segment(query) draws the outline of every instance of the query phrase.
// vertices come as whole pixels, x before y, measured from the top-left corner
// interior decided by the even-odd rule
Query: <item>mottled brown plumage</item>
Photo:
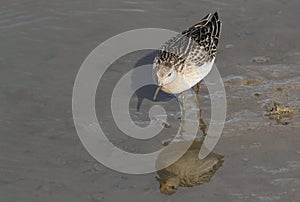
[[[184,63],[192,62],[200,66],[205,62],[212,60],[216,55],[216,50],[219,40],[221,29],[221,23],[218,16],[217,11],[216,13],[207,15],[198,23],[184,31],[180,34],[172,38],[164,44],[153,62],[155,67],[160,64],[168,66],[175,65],[179,71],[181,71]]]
[[[219,40],[221,28],[221,22],[219,19],[217,12],[213,14],[209,14],[196,24],[166,42],[159,51],[154,61],[153,67],[157,78],[158,85],[162,87],[162,90],[168,93],[180,93],[192,87],[201,81],[211,70],[216,55],[216,51]]]

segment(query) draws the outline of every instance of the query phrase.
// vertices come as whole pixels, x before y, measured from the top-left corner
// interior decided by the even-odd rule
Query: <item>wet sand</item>
[[[13,0],[1,2],[0,11],[0,83],[0,113],[1,117],[0,128],[0,201],[299,201],[300,177],[300,138],[299,134],[300,80],[300,46],[299,1],[264,0],[259,2],[230,0],[226,1],[144,1],[73,1],[69,0],[63,1],[29,1]],[[225,83],[227,95],[227,119],[223,135],[214,151],[225,156],[224,163],[209,183],[191,188],[180,188],[174,195],[166,196],[160,193],[158,183],[155,179],[155,173],[143,175],[129,175],[116,172],[105,167],[92,158],[81,144],[73,124],[71,103],[73,84],[80,66],[87,55],[99,44],[114,35],[133,29],[147,27],[157,27],[180,31],[193,24],[208,13],[218,10],[223,23],[223,28],[216,61],[217,66]],[[122,134],[112,122],[112,118],[107,106],[111,91],[110,87],[124,72],[128,71],[151,52],[144,51],[131,54],[122,58],[113,64],[101,82],[105,88],[97,90],[96,107],[99,120],[109,135],[110,140],[121,148],[131,151],[148,153],[162,147],[161,141],[172,137],[178,123],[178,104],[172,96],[160,95],[161,102],[170,116],[168,121],[172,128],[166,128],[163,133],[148,142],[143,142],[131,139]],[[139,94],[133,96],[131,106],[133,120],[141,124],[147,123],[147,109],[154,104],[149,97],[155,86],[151,86],[144,96],[140,112],[136,112]],[[289,117],[284,117],[284,124],[268,118],[268,104],[271,100],[292,108],[295,113]],[[204,84],[200,93],[204,119],[208,122],[210,111],[210,101]],[[266,56],[266,60],[256,58]]]

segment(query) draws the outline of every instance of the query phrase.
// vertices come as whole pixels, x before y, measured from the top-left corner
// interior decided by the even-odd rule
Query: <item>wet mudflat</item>
[[[299,134],[300,80],[300,43],[298,39],[300,34],[299,15],[300,4],[298,0],[284,1],[209,1],[85,1],[27,1],[14,0],[1,2],[0,9],[0,83],[0,112],[1,116],[0,125],[0,201],[142,201],[234,201],[298,201],[300,196],[300,138]],[[191,25],[208,13],[216,10],[220,11],[223,27],[216,63],[224,81],[227,95],[227,117],[223,134],[214,152],[224,156],[224,162],[209,182],[190,188],[181,187],[175,194],[168,196],[161,194],[155,173],[143,175],[130,175],[118,173],[105,167],[92,158],[81,144],[73,124],[71,103],[73,84],[80,65],[93,48],[110,37],[128,30],[146,27],[157,27],[180,31]],[[180,114],[176,98],[164,94],[160,95],[160,103],[167,111],[169,124],[159,136],[148,141],[136,140],[127,137],[116,128],[108,107],[112,89],[120,76],[146,58],[151,62],[150,52],[145,51],[130,54],[116,61],[106,73],[100,84],[102,88],[97,90],[96,109],[99,121],[114,144],[127,151],[146,153],[163,147],[162,142],[173,137],[178,128]],[[155,88],[150,86],[133,96],[130,108],[133,121],[142,126],[148,124],[148,109],[155,104],[150,98]],[[209,124],[210,112],[210,101],[206,87],[202,84],[200,95],[201,99],[200,104],[205,122]],[[143,97],[142,103],[138,112],[136,106]]]

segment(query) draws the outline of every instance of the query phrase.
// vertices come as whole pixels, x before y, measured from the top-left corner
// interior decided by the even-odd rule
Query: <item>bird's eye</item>
[[[172,73],[171,72],[166,76],[169,77],[170,77]]]
[[[170,187],[170,188],[174,190],[175,189],[177,188],[173,185],[168,187]]]

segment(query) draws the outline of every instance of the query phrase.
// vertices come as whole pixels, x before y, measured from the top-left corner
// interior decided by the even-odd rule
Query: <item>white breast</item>
[[[170,83],[167,84],[161,89],[167,93],[175,94],[180,93],[188,89],[189,89],[195,85],[205,77],[211,71],[215,59],[213,59],[213,60],[207,63],[205,63],[201,66],[189,66],[188,68],[184,68],[182,72],[183,73],[178,73],[176,79]]]

